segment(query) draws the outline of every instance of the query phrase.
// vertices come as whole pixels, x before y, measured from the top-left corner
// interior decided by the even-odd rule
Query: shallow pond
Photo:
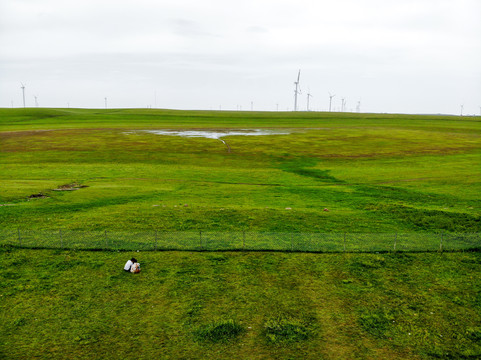
[[[153,133],[152,134],[172,136],[189,137],[202,137],[212,139],[216,139],[220,140],[222,137],[233,136],[254,136],[277,135],[284,135],[292,133],[286,130],[255,129],[241,129],[239,130],[141,130],[137,132]]]

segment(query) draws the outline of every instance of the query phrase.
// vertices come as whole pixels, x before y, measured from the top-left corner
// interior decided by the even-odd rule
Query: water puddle
[[[172,136],[189,137],[201,137],[205,138],[221,140],[221,138],[229,136],[254,136],[277,135],[286,135],[292,132],[285,130],[254,129],[243,129],[239,130],[140,130],[136,132],[152,133],[151,134]]]
[[[286,130],[260,129],[242,129],[238,130],[139,130],[125,133],[128,134],[132,134],[145,133],[168,136],[177,136],[191,138],[199,138],[199,137],[218,140],[222,142],[226,147],[228,152],[231,153],[231,146],[222,138],[229,136],[255,136],[278,135],[287,135],[292,133],[292,131]]]

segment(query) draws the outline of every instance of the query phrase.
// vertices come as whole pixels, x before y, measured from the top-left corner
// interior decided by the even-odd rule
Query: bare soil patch
[[[28,195],[28,199],[33,199],[44,198],[48,198],[48,196],[40,192],[40,193],[30,195],[29,197]]]
[[[47,190],[47,194],[50,191],[72,191],[88,187],[88,186],[76,183],[69,183],[71,184],[66,184],[58,186],[56,189]],[[40,193],[33,194],[27,197],[28,200],[32,199],[36,199],[49,198],[49,196],[43,192],[38,192]]]
[[[51,189],[54,191],[73,191],[81,188],[85,188],[89,186],[79,184],[77,183],[72,183],[70,184],[66,184],[62,185],[55,189]]]

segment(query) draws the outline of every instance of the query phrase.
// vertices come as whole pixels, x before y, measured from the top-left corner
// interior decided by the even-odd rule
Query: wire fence
[[[264,232],[242,231],[232,232],[194,231],[101,231],[55,230],[40,230],[0,229],[0,245],[13,246],[27,248],[41,248],[87,250],[155,251],[170,250],[199,251],[281,251],[304,252],[385,252],[460,251],[481,251],[481,233],[330,233],[286,232]]]

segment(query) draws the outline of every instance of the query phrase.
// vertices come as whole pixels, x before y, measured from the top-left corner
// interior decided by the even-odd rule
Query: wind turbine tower
[[[24,109],[26,107],[25,102],[25,86],[22,82],[21,84],[23,86],[21,86],[23,97],[23,105]]]
[[[329,94],[330,99],[329,106],[329,112],[331,112],[332,99],[337,95],[334,94],[333,96],[330,92]]]
[[[361,103],[361,101],[359,100],[356,107],[356,112],[359,113],[360,113]]]
[[[463,116],[463,113],[464,105],[461,105],[461,112],[460,116]]]
[[[341,108],[341,112],[344,112],[345,111],[345,107],[346,103],[345,98],[342,98],[341,101],[342,101]]]
[[[309,90],[308,89],[307,98],[307,111],[310,111],[309,105],[310,97],[312,97],[312,95],[311,95]]]
[[[295,84],[295,94],[294,111],[297,111],[297,95],[301,93],[299,87],[300,74],[300,70],[299,69],[297,81],[293,83]]]
[[[35,106],[38,107],[38,99],[36,95],[34,95],[35,102]]]

